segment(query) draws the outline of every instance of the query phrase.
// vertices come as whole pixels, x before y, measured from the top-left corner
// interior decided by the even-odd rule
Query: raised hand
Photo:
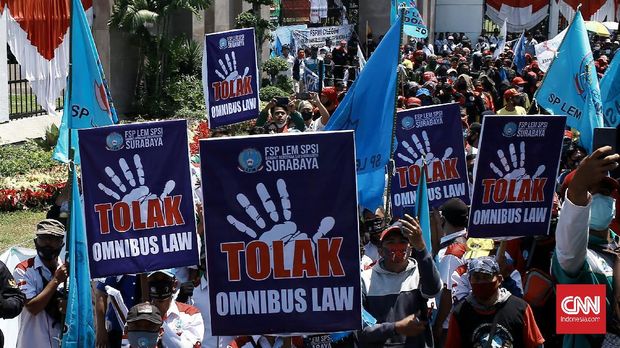
[[[242,78],[248,75],[249,71],[249,67],[245,67],[244,71],[242,76],[238,71],[238,70],[235,52],[234,51],[229,54],[225,54],[224,58],[226,62],[226,65],[222,59],[218,59],[218,63],[221,69],[221,70],[216,69],[215,72],[222,80],[234,83],[237,79]]]
[[[453,151],[452,147],[448,147],[441,158],[436,156],[431,149],[431,143],[426,131],[422,131],[421,138],[422,136],[422,142],[416,134],[413,134],[411,138],[413,143],[413,147],[408,141],[404,140],[400,143],[409,154],[404,154],[400,152],[396,155],[405,162],[419,166],[422,166],[425,162],[428,166],[428,171],[430,174],[436,161],[445,160],[451,156]]]
[[[116,188],[112,189],[102,183],[97,184],[99,189],[109,196],[119,201],[125,202],[131,206],[131,202],[136,201],[140,202],[140,213],[142,222],[146,220],[148,205],[148,200],[157,199],[163,200],[175,187],[175,181],[171,180],[167,181],[162,192],[159,196],[153,193],[149,187],[145,186],[145,174],[140,156],[136,153],[133,157],[133,161],[135,168],[135,173],[137,177],[137,181],[125,158],[119,158],[119,166],[125,181],[123,181],[111,167],[107,166],[104,170]],[[134,219],[133,214],[133,210],[131,210],[132,220]]]
[[[239,193],[236,197],[237,201],[244,210],[251,222],[251,226],[241,221],[237,218],[231,215],[227,215],[227,221],[240,232],[252,238],[261,240],[266,243],[272,248],[273,241],[280,240],[284,242],[285,266],[291,266],[293,259],[294,240],[310,239],[308,235],[298,230],[298,226],[293,220],[293,216],[290,199],[286,183],[283,179],[278,179],[276,183],[276,187],[278,195],[278,202],[281,209],[279,212],[275,203],[263,182],[256,185],[256,192],[262,208],[263,216],[259,211],[257,204],[253,204],[247,196],[243,193]],[[329,233],[333,228],[335,224],[335,219],[329,216],[323,218],[319,224],[317,231],[311,239],[313,247],[316,247],[318,239],[323,237]]]
[[[519,145],[519,154],[517,154],[515,144],[509,144],[509,153],[510,163],[508,162],[508,158],[502,149],[498,149],[497,153],[502,169],[499,168],[495,163],[491,162],[489,165],[492,170],[498,177],[510,180],[512,179],[517,180],[515,187],[518,193],[523,179],[534,179],[540,176],[545,170],[545,165],[540,165],[532,176],[526,173],[525,166],[525,142],[521,141]]]

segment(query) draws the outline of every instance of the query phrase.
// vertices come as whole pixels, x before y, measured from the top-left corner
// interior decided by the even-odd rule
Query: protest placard
[[[361,329],[361,304],[358,226],[355,169],[354,138],[353,131],[300,134],[208,139],[200,142],[201,164],[203,183],[206,252],[211,309],[211,327],[214,335],[272,334],[286,332],[328,332]]]
[[[461,198],[465,203],[469,203],[469,186],[464,148],[463,131],[458,104],[444,104],[435,106],[417,108],[398,112],[395,131],[397,144],[394,157],[395,166],[394,175],[391,180],[391,195],[393,216],[402,217],[405,212],[411,214],[414,210],[416,199],[416,191],[420,178],[423,161],[426,160],[427,165],[426,169],[427,189],[430,208],[437,208],[446,201],[452,198]]]
[[[91,276],[95,278],[106,276],[139,273],[168,268],[198,264],[199,248],[197,241],[194,209],[187,142],[187,121],[181,120],[121,125],[79,130],[82,158],[82,180],[85,220],[89,251]]]
[[[203,56],[203,87],[209,120],[209,128],[215,128],[221,126],[240,122],[257,117],[259,112],[258,87],[259,74],[257,68],[254,29],[238,29],[224,32],[220,32],[206,35]]]
[[[472,202],[469,219],[468,236],[480,238],[518,236],[546,235],[549,230],[555,185],[558,169],[566,120],[566,116],[486,116],[483,122],[479,151],[476,163]]]
[[[292,32],[295,49],[311,47],[322,47],[326,45],[326,40],[330,39],[333,44],[337,44],[342,40],[348,41],[351,37],[354,25],[343,25],[339,26],[321,27],[303,29],[305,30],[293,30]]]

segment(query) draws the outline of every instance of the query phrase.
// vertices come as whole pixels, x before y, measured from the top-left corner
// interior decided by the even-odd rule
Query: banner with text
[[[543,235],[548,234],[556,179],[558,173],[559,163],[566,120],[566,116],[488,116],[484,118],[474,180],[473,195],[469,219],[468,236],[482,238],[497,237]]]
[[[238,29],[224,32],[220,32],[206,35],[203,56],[203,88],[209,119],[209,127],[213,128],[249,120],[257,117],[259,113],[258,86],[259,75],[257,67],[254,29]]]
[[[354,25],[340,25],[342,26],[319,27],[313,28],[309,28],[305,30],[293,30],[292,32],[295,49],[311,47],[322,47],[326,45],[326,40],[329,38],[334,46],[338,44],[342,40],[349,41],[353,31]]]
[[[425,158],[427,163],[426,172],[427,189],[430,209],[437,208],[446,201],[452,198],[459,198],[469,205],[469,187],[464,147],[463,132],[458,104],[445,104],[436,106],[424,107],[398,112],[395,131],[397,144],[394,157],[395,169],[391,182],[392,191],[392,208],[393,216],[402,217],[404,213],[412,214],[415,210],[416,192],[421,173],[422,164]]]
[[[116,275],[139,273],[168,268],[199,264],[199,257],[187,142],[187,121],[181,120],[141,123],[79,130],[82,161],[82,181],[86,227],[89,251],[91,276],[95,278]]]
[[[286,332],[329,332],[361,329],[361,302],[354,141],[353,131],[304,134],[210,139],[200,142],[201,168],[203,181],[205,240],[211,308],[211,327],[214,335],[272,334]]]

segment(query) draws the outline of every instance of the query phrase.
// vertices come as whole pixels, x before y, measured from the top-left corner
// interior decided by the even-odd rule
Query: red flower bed
[[[25,189],[0,189],[0,211],[10,211],[26,209],[44,209],[51,205],[58,192],[65,187],[66,183],[59,183],[55,184],[42,184],[33,189],[29,188]]]

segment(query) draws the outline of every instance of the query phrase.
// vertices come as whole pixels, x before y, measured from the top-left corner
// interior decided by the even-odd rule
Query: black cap
[[[468,222],[468,207],[461,199],[457,198],[452,198],[444,203],[440,208],[441,213],[448,223],[456,227],[466,227]]]
[[[156,306],[149,303],[141,303],[134,306],[128,311],[127,318],[127,323],[136,322],[136,321],[145,320],[161,326],[163,322],[160,310]]]

